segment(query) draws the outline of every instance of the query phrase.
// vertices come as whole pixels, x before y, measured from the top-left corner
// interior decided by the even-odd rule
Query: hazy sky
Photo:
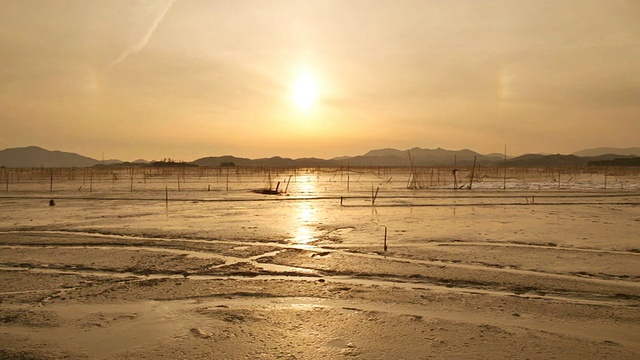
[[[1,0],[0,5],[0,148],[34,145],[92,156],[126,160],[171,158],[190,160],[205,156],[230,154],[254,158],[278,155],[289,157],[357,155],[376,148],[468,148],[484,153],[501,152],[506,143],[511,154],[534,152],[570,153],[585,148],[601,146],[640,146],[640,0],[475,0],[457,1],[435,0],[321,0],[271,1],[166,0],[150,1],[118,0]],[[309,97],[305,108],[291,99],[295,96]],[[310,84],[293,94],[301,78]]]

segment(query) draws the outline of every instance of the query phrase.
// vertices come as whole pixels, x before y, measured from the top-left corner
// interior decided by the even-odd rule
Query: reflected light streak
[[[317,189],[316,184],[315,177],[310,175],[300,175],[296,181],[298,190],[301,195],[317,195]]]
[[[315,231],[311,228],[310,224],[315,221],[315,209],[312,208],[312,204],[309,202],[305,202],[297,204],[295,224],[294,225],[295,231],[293,241],[299,244],[306,244],[315,240],[316,240]]]
[[[291,227],[293,230],[293,237],[291,241],[300,245],[304,245],[317,240],[316,231],[313,226],[317,221],[316,214],[316,210],[314,207],[313,201],[302,201],[296,203],[291,223]],[[298,190],[300,194],[309,195],[317,193],[316,183],[313,176],[307,175],[299,176],[297,180]]]

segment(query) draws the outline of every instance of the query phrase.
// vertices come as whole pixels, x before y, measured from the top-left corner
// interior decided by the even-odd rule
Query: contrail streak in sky
[[[135,44],[126,49],[111,65],[112,68],[123,61],[128,57],[137,53],[144,49],[168,11],[170,10],[177,0],[172,0],[155,19],[144,36]]]

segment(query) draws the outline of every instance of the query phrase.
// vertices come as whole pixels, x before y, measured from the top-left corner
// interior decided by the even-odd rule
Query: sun
[[[307,111],[313,108],[317,102],[318,98],[318,84],[314,77],[307,73],[301,73],[295,80],[292,87],[291,97],[294,104],[299,110]]]

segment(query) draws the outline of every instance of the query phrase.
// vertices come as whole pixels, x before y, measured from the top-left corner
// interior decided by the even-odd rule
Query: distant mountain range
[[[0,151],[0,166],[11,167],[89,167],[100,163],[100,161],[74,153],[55,151],[51,151],[34,146],[19,148],[11,148]]]
[[[581,157],[595,157],[603,155],[611,154],[631,156],[633,155],[640,156],[640,147],[622,148],[600,147],[596,148],[581,150],[572,154]]]
[[[372,150],[360,156],[344,156],[331,159],[305,158],[294,159],[277,157],[253,159],[230,156],[203,157],[187,164],[202,166],[262,166],[285,167],[379,166],[455,166],[469,166],[476,162],[478,166],[502,165],[505,161],[503,154],[480,154],[469,149],[457,150],[412,148],[408,150],[387,149]],[[74,153],[47,150],[36,146],[0,150],[0,167],[80,167],[103,166],[141,166],[150,163],[145,160],[137,160],[133,162],[123,162],[119,160],[101,161]],[[640,156],[640,147],[622,149],[608,148],[586,149],[570,155],[553,155],[529,154],[507,159],[506,163],[510,166],[559,166],[610,165],[621,164],[634,166]]]

